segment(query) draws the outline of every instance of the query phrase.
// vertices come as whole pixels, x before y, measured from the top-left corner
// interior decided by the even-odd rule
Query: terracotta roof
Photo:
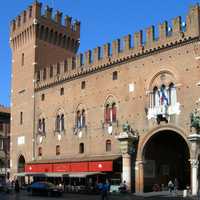
[[[61,163],[72,162],[76,162],[93,161],[104,161],[113,160],[117,159],[121,157],[121,155],[110,155],[106,156],[100,155],[102,156],[93,156],[87,157],[89,156],[79,157],[74,157],[63,159],[58,159],[50,160],[52,159],[46,160],[39,160],[33,161],[27,164],[39,164],[46,163],[44,164],[53,163]]]
[[[0,104],[0,113],[6,113],[10,114],[10,108],[8,107],[6,107]]]

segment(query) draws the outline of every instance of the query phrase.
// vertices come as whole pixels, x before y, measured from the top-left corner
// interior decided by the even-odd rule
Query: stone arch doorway
[[[181,135],[174,131],[170,130],[164,130],[157,132],[152,136],[149,139],[146,143],[144,147],[142,157],[143,155],[144,171],[144,192],[152,191],[158,189],[158,187],[152,187],[159,184],[160,188],[167,189],[167,183],[171,178],[174,182],[175,177],[178,181],[179,189],[185,189],[186,185],[190,185],[190,165],[189,161],[190,157],[190,153],[188,145],[185,140]]]
[[[18,161],[18,170],[17,168],[18,174],[17,179],[19,180],[19,184],[22,185],[26,184],[25,183],[25,173],[24,175],[25,169],[25,163],[26,165],[25,159],[23,155],[20,155]]]

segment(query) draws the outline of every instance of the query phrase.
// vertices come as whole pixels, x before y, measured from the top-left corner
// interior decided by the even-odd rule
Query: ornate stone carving
[[[190,120],[191,124],[190,127],[192,131],[192,129],[193,127],[198,135],[200,132],[200,114],[198,109],[195,109],[190,115]]]
[[[198,168],[199,162],[197,159],[191,159],[189,160],[192,168]]]

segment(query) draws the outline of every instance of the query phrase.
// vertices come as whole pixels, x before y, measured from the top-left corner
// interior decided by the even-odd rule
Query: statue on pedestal
[[[193,127],[198,135],[199,132],[200,134],[200,114],[198,109],[196,109],[190,114],[190,118],[191,126],[190,124],[191,131]]]

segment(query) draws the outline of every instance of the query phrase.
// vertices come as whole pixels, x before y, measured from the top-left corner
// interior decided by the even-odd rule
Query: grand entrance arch
[[[156,132],[153,136],[151,136],[148,140],[145,145],[142,153],[143,159],[143,174],[144,178],[143,182],[144,186],[144,192],[152,191],[158,189],[155,185],[158,185],[164,189],[167,188],[168,181],[177,179],[178,183],[179,189],[184,189],[188,185],[190,185],[190,165],[189,161],[190,157],[189,147],[184,138],[178,133],[174,131],[170,130],[164,130]]]

